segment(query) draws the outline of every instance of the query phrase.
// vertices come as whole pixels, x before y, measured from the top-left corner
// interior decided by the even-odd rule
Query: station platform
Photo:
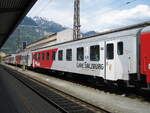
[[[52,76],[49,76],[45,74],[39,73],[33,71],[27,70],[23,71],[23,69],[12,66],[6,64],[2,64],[2,66],[6,67],[5,69],[9,68],[21,74],[22,75],[33,79],[53,88],[72,96],[84,101],[85,102],[98,107],[106,110],[113,113],[149,113],[150,109],[150,103],[140,98],[132,98],[120,95],[118,95],[111,93],[99,90],[89,87],[74,83],[64,80],[56,78]],[[25,101],[25,105],[30,106],[26,109],[33,108],[31,109],[36,111],[33,113],[55,113],[53,112],[41,112],[46,110],[45,109],[48,111],[52,109],[48,109],[50,105],[46,103],[35,94],[23,85],[18,85],[17,87],[17,84],[22,84],[18,82],[17,81],[12,75],[11,77],[11,70],[9,75],[5,70],[4,70],[0,68],[0,75],[3,70],[0,80],[2,77],[5,84],[6,85],[3,85],[8,87],[6,88],[9,92],[9,94],[14,95],[13,97],[11,97],[13,100],[13,102],[15,102],[14,100],[20,101]],[[25,112],[20,112],[21,110],[17,106],[17,110],[19,109],[20,111],[17,113],[27,113]],[[57,113],[58,111],[51,106]],[[21,94],[16,93],[17,92],[18,92],[19,90]],[[41,110],[41,111],[38,111],[38,109]],[[15,95],[16,95],[18,96],[15,97]],[[15,104],[16,107],[17,104]],[[44,105],[45,108],[43,108]],[[16,92],[14,93],[15,90]],[[17,102],[16,103],[20,103],[18,102]]]
[[[60,111],[51,105],[43,99],[33,91],[26,86],[18,80],[15,78],[4,69],[3,66],[0,65],[0,113],[60,113]]]
[[[67,94],[71,95],[74,97],[76,97],[84,101],[100,108],[106,109],[108,111],[114,113],[149,113],[150,109],[150,103],[145,101],[141,99],[136,98],[132,98],[120,95],[112,94],[108,92],[103,91],[88,87],[78,84],[67,81],[43,74],[27,70],[23,72],[21,68],[17,68],[16,70],[16,67],[4,64],[3,65],[5,66],[12,69],[13,70],[23,74],[28,77],[41,82],[42,83],[66,93]]]

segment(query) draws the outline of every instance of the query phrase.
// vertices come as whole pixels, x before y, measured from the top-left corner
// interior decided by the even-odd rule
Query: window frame
[[[124,45],[123,41],[119,41],[118,43],[117,41],[117,53],[119,56],[124,54]],[[119,44],[123,44],[120,46],[119,48]],[[120,49],[121,49],[121,50],[120,51]]]
[[[46,60],[50,60],[50,53],[48,52],[46,52]]]
[[[77,51],[76,54],[76,60],[79,61],[84,61],[84,47],[79,47],[75,50]],[[78,51],[81,51],[78,49],[83,49],[82,52],[82,58],[81,56],[82,59],[79,58],[79,56],[80,56]]]
[[[34,59],[37,60],[37,53],[34,54]]]
[[[41,54],[39,52],[38,54],[38,60],[42,59],[41,58]]]
[[[66,61],[72,61],[72,53],[72,49],[66,49]],[[70,53],[71,56],[68,57],[68,51],[71,50],[71,55]]]
[[[54,60],[55,62],[56,58],[56,51],[52,51],[52,60]]]
[[[63,61],[63,50],[59,50],[58,53],[58,59],[59,61]],[[60,56],[61,53],[61,58]]]
[[[108,60],[113,60],[114,59],[114,43],[108,43],[106,46],[106,51],[107,49],[106,54],[107,61]],[[113,53],[112,51],[112,54],[111,52],[112,56],[111,58],[110,55],[108,57],[108,45],[113,45],[113,46],[109,48],[112,48]]]
[[[45,60],[45,53],[42,53],[42,60]]]
[[[100,61],[100,45],[98,44],[97,45],[92,45],[90,46],[90,61]],[[98,46],[99,50],[98,50],[98,59],[96,59],[96,54],[95,54],[95,58],[93,57],[93,58],[91,56],[93,56],[93,55],[91,55],[92,53],[91,52],[92,47],[95,47]],[[96,52],[95,53],[96,53]]]

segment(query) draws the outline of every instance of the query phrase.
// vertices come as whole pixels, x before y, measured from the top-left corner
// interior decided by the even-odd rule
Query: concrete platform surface
[[[4,70],[2,66],[0,66],[0,113],[60,113],[59,111],[43,99],[34,92],[19,81],[6,71]]]
[[[150,113],[150,103],[143,101],[139,99],[133,99],[126,97],[125,97],[118,95],[107,93],[104,92],[99,90],[95,90],[95,89],[84,86],[78,85],[80,84],[76,84],[66,81],[62,80],[52,77],[42,74],[30,71],[22,71],[22,69],[17,69],[17,72],[18,71],[25,74],[27,76],[31,77],[44,83],[50,86],[60,90],[69,94],[76,97],[80,98],[80,99],[92,104],[100,107],[110,111],[114,113]],[[15,69],[17,68],[12,67],[14,66],[9,66],[10,68]],[[8,66],[7,64],[6,66]]]

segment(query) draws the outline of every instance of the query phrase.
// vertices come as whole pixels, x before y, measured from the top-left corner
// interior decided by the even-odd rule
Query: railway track
[[[57,78],[72,82],[73,83],[81,85],[87,87],[89,87],[93,88],[97,90],[103,91],[107,93],[107,92],[112,94],[125,96],[131,98],[135,98],[148,102],[150,102],[149,94],[150,96],[150,90],[141,89],[137,89],[133,87],[124,87],[122,88],[118,87],[120,88],[113,86],[115,85],[99,84],[93,84],[97,82],[92,81],[94,82],[91,83],[86,80],[88,80],[87,78],[83,78],[81,79],[80,77],[76,76],[69,77],[65,75],[60,75],[59,73],[51,72],[50,76],[53,76]],[[41,70],[30,70],[33,71],[44,74],[49,75],[50,71],[49,73],[49,70],[43,69],[39,69]]]
[[[83,101],[77,98],[67,94],[63,92],[58,90],[58,89],[53,88],[47,85],[42,83],[42,82],[35,80],[35,79],[24,76],[23,75],[22,73],[18,72],[15,71],[7,67],[4,67],[5,70],[12,75],[17,79],[23,83],[25,85],[31,89],[35,92],[40,96],[46,100],[46,101],[54,106],[58,109],[63,113],[110,113],[110,112],[104,109],[102,109],[91,104]]]

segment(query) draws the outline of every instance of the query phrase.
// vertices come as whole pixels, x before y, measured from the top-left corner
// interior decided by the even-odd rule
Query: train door
[[[116,45],[116,50],[117,48],[116,55],[116,64],[115,62],[116,66],[116,70],[115,72],[116,80],[127,80],[128,78],[128,74],[130,63],[130,58],[129,53],[128,53],[131,48],[129,48],[129,46],[128,42],[129,42],[131,41],[126,38],[126,40],[117,40]]]
[[[29,52],[27,56],[27,65],[30,66],[31,66],[32,62],[32,53]]]
[[[115,80],[115,64],[116,66],[115,61],[115,56],[116,46],[115,48],[116,44],[115,46],[115,41],[106,41],[106,66],[105,64],[106,70],[106,79],[109,80]]]

